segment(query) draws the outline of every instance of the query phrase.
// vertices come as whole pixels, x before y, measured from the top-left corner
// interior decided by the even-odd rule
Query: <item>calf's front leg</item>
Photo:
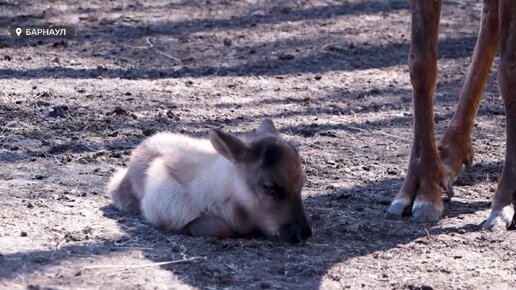
[[[195,236],[207,236],[224,238],[231,237],[235,236],[235,232],[223,219],[213,216],[201,216],[185,226],[184,231],[188,234]]]

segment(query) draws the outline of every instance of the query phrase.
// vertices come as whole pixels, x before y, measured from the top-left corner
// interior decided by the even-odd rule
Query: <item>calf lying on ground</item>
[[[203,236],[229,237],[258,231],[267,236],[279,237],[283,241],[293,244],[302,243],[311,236],[312,232],[304,211],[301,195],[304,177],[299,156],[296,149],[289,143],[281,138],[271,120],[265,119],[255,132],[241,138],[216,129],[210,131],[209,140],[192,138],[184,135],[168,133],[159,133],[143,141],[132,153],[128,167],[117,172],[108,183],[108,191],[117,209],[129,212],[141,212],[146,220],[153,225],[174,232]]]

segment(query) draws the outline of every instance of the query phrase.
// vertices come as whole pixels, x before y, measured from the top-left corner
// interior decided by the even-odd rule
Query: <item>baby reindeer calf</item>
[[[269,237],[278,237],[282,241],[294,244],[301,244],[313,234],[305,213],[301,197],[304,176],[299,156],[296,149],[288,142],[282,139],[270,119],[265,119],[256,131],[242,138],[216,129],[210,130],[209,139],[196,139],[183,135],[168,133],[159,133],[143,141],[132,153],[128,168],[118,171],[109,182],[107,190],[117,208],[127,212],[141,212],[146,220],[153,225],[169,231],[200,236],[230,237],[258,231]]]

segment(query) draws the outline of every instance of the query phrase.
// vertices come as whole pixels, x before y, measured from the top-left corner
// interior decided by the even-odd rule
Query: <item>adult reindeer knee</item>
[[[473,160],[472,135],[473,122],[479,106],[481,96],[494,58],[501,42],[500,57],[499,87],[506,107],[507,125],[507,148],[505,166],[493,202],[491,213],[484,227],[491,228],[498,224],[505,228],[511,224],[514,214],[514,203],[516,192],[516,96],[515,92],[516,74],[516,3],[511,0],[484,0],[481,25],[471,64],[461,91],[458,105],[451,121],[439,145],[435,143],[433,100],[437,77],[437,44],[440,13],[442,4],[440,0],[412,0],[411,42],[409,56],[410,77],[413,89],[414,117],[414,139],[406,179],[400,191],[393,201],[388,211],[388,217],[396,217],[411,213],[414,220],[423,222],[438,220],[442,214],[443,204],[441,194],[443,189],[447,191],[449,198],[453,196],[452,184],[458,178],[462,165],[470,166]]]

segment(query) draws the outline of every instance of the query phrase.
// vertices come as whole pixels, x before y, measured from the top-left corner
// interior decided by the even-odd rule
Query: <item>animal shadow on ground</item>
[[[231,287],[245,285],[260,288],[270,284],[275,287],[286,288],[295,286],[311,288],[320,286],[321,276],[328,272],[334,264],[357,257],[368,255],[377,255],[394,248],[431,235],[452,235],[481,230],[481,224],[466,224],[460,227],[426,229],[429,225],[415,224],[406,220],[398,221],[388,221],[382,218],[387,206],[386,199],[394,194],[393,190],[378,191],[379,188],[400,188],[401,179],[388,179],[352,189],[341,189],[329,194],[307,198],[305,202],[307,213],[313,222],[314,236],[305,246],[294,247],[263,239],[232,239],[198,238],[172,235],[147,225],[138,215],[127,215],[110,206],[102,208],[105,217],[116,220],[127,235],[116,243],[129,244],[143,248],[145,257],[154,262],[158,262],[196,257],[192,262],[164,265],[160,267],[171,272],[183,281],[198,287],[213,285],[217,287]],[[471,213],[488,208],[489,202],[473,202],[467,203],[452,201],[446,205],[448,218]]]
[[[248,15],[226,19],[213,19],[174,21],[167,21],[145,24],[110,23],[99,25],[93,22],[83,26],[71,42],[61,41],[23,40],[13,39],[8,35],[0,35],[0,46],[14,47],[47,46],[54,51],[65,51],[76,50],[81,57],[90,58],[92,53],[97,57],[115,60],[131,59],[143,64],[137,68],[128,69],[121,67],[74,68],[61,66],[46,66],[21,70],[9,68],[0,69],[0,79],[69,78],[77,79],[106,78],[139,79],[155,79],[189,77],[197,78],[211,76],[273,76],[285,74],[314,73],[323,73],[333,71],[350,71],[377,68],[384,68],[406,62],[408,47],[407,42],[396,42],[372,45],[331,43],[321,50],[312,51],[311,43],[320,43],[335,42],[334,38],[318,36],[308,43],[304,40],[281,40],[271,39],[264,43],[259,42],[236,48],[238,62],[231,65],[220,65],[227,62],[226,53],[235,53],[235,47],[212,47],[220,53],[211,56],[187,49],[190,42],[202,47],[214,46],[210,40],[197,40],[193,34],[226,29],[248,29],[259,24],[286,23],[293,21],[307,21],[321,19],[331,19],[347,15],[358,15],[382,12],[386,13],[410,9],[407,1],[371,1],[371,3],[364,2],[300,9],[278,9],[273,9],[263,15]],[[177,38],[179,43],[167,47],[167,54],[176,55],[181,59],[181,65],[176,68],[172,62],[167,68],[156,62],[157,58],[120,46],[118,42],[127,42],[139,46],[150,38]],[[439,47],[439,55],[445,59],[452,59],[470,56],[477,36],[465,36],[463,37],[441,39]],[[51,20],[52,13],[44,13],[40,15],[16,15],[0,17],[0,25],[10,26],[13,22],[22,25],[37,25]],[[288,54],[294,46],[298,51],[309,52],[287,60],[281,57],[270,57],[271,49],[279,55]],[[171,8],[164,5],[161,9],[163,15],[169,14]],[[92,43],[98,45],[95,51],[103,51],[99,54],[90,51]],[[125,12],[129,14],[134,7]],[[261,57],[249,57],[250,54]]]
[[[381,256],[390,250],[402,248],[407,244],[415,241],[425,245],[432,242],[432,237],[462,234],[481,230],[481,224],[466,224],[456,227],[445,227],[413,223],[405,219],[398,221],[385,220],[383,216],[390,200],[402,183],[402,178],[391,178],[354,187],[330,189],[324,194],[307,197],[304,202],[314,230],[314,237],[304,246],[294,247],[261,238],[224,239],[210,238],[198,238],[168,233],[146,224],[140,216],[122,213],[109,204],[101,208],[104,217],[115,220],[124,234],[116,238],[104,237],[105,241],[80,245],[62,246],[56,250],[19,252],[0,257],[0,278],[11,278],[19,274],[43,271],[47,267],[86,257],[94,258],[94,263],[99,257],[108,256],[115,257],[121,253],[137,249],[146,258],[170,273],[181,282],[197,287],[236,288],[290,288],[294,287],[315,288],[321,286],[322,278],[330,272],[333,266],[344,261],[372,255]],[[446,219],[470,214],[489,208],[489,201],[465,202],[453,200],[445,204]],[[76,275],[88,274],[88,268],[78,269]],[[495,165],[486,165],[488,172]]]

